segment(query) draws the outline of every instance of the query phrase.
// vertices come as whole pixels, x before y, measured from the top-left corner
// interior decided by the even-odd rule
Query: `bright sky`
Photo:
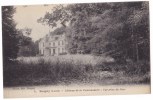
[[[51,12],[53,8],[56,5],[50,5],[46,6],[42,5],[36,5],[34,6],[15,6],[16,8],[16,13],[14,15],[14,19],[17,24],[17,28],[20,29],[27,28],[31,28],[32,30],[32,32],[30,36],[34,41],[39,39],[43,37],[50,32],[49,31],[49,30],[52,31],[53,31],[53,29],[46,25],[47,26],[42,25],[41,23],[37,23],[37,19],[39,19],[39,18],[44,16],[46,12]]]

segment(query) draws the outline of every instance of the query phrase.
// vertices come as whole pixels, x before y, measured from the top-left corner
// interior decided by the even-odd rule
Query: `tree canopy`
[[[5,64],[9,63],[8,64],[12,61],[14,61],[17,57],[25,54],[26,56],[26,54],[37,55],[35,54],[38,50],[38,47],[32,40],[29,36],[31,33],[32,29],[27,28],[21,29],[17,29],[16,27],[16,23],[14,21],[13,16],[16,10],[13,6],[3,6],[2,9],[2,28],[3,44],[3,58],[4,64]],[[30,46],[28,50],[27,49],[27,48],[25,47]],[[29,51],[30,48],[31,51]]]
[[[19,46],[19,50],[17,55],[20,57],[21,56],[27,57],[30,56],[36,56],[39,52],[38,45],[38,41],[39,41],[38,39],[35,43],[30,36],[29,38],[30,33],[31,34],[32,29],[28,28],[23,28],[25,29],[21,29],[19,30],[18,28],[18,32]]]
[[[38,19],[38,22],[47,24],[48,25],[54,27],[56,27],[59,22],[65,27],[66,27],[66,33],[68,40],[68,51],[71,53],[84,53],[88,54],[88,53],[92,54],[105,55],[111,56],[117,59],[132,59],[133,61],[137,61],[141,59],[149,59],[149,6],[149,2],[117,2],[115,3],[102,3],[74,4],[70,4],[66,6],[60,5],[54,8],[53,12],[47,12],[43,18]],[[68,25],[65,23],[69,23]]]
[[[16,25],[13,19],[13,15],[15,12],[15,8],[12,6],[3,6],[2,9],[2,28],[3,44],[3,58],[4,62],[7,62],[17,57],[17,53],[19,48],[18,46],[19,42],[17,41],[19,41],[17,37],[17,32]]]

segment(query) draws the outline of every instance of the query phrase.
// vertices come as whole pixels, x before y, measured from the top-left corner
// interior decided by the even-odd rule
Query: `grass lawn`
[[[64,55],[62,56],[42,57],[26,57],[18,58],[17,62],[10,64],[5,65],[4,68],[4,87],[21,86],[45,85],[59,85],[80,84],[89,84],[108,85],[129,84],[143,84],[150,83],[150,63],[145,61],[141,61],[136,63],[132,63],[120,64],[116,63],[113,58],[107,57],[103,57],[87,55]]]

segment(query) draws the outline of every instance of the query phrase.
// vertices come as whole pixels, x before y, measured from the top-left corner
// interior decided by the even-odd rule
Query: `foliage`
[[[2,9],[2,28],[3,44],[3,58],[4,64],[5,64],[10,61],[16,58],[17,56],[17,54],[19,47],[18,48],[19,43],[19,39],[17,38],[17,34],[16,25],[13,19],[13,15],[15,12],[15,8],[12,6],[3,6]]]
[[[123,60],[126,61],[126,59],[131,59],[134,61],[138,61],[142,59],[146,59],[149,60],[149,7],[148,2],[119,2],[115,3],[103,3],[81,4],[70,4],[66,6],[60,5],[56,6],[53,12],[47,12],[43,18],[38,19],[38,22],[43,23],[44,23],[53,27],[56,27],[59,22],[61,22],[63,26],[67,26],[66,29],[66,33],[68,41],[68,51],[71,53],[81,53],[86,54],[91,53],[101,55],[108,55],[113,57],[117,60],[119,61]]]
[[[38,44],[39,40],[35,42],[31,39],[32,38],[28,36],[31,34],[32,29],[28,28],[23,28],[25,29],[18,29],[18,31],[16,32],[18,32],[19,46],[18,57],[23,56],[35,56],[39,53]]]
[[[26,29],[19,29],[17,30],[19,42],[19,47],[28,45],[29,44],[33,41],[32,40],[29,36],[31,33],[31,31],[27,31],[32,29],[28,29],[24,28]]]
[[[13,15],[15,12],[15,8],[12,6],[3,6],[2,9],[2,25],[3,41],[3,50],[4,64],[6,64],[10,62],[11,61],[16,59],[18,55],[22,55],[23,53],[28,55],[27,51],[26,50],[27,48],[25,47],[29,45],[31,46],[30,48],[33,53],[36,49],[36,46],[34,47],[35,44],[34,44],[29,36],[30,35],[32,30],[28,28],[20,29],[21,30],[17,29],[16,30],[16,25],[13,19]],[[35,50],[32,50],[33,49]],[[24,52],[25,51],[27,52]]]
[[[104,62],[102,61],[105,59],[102,59],[97,56],[94,56],[91,60],[91,56],[88,55],[84,56],[84,55],[79,58],[78,59],[76,55],[74,55],[70,57],[68,56],[61,56],[47,59],[46,57],[25,57],[18,60],[18,63],[16,63],[8,65],[10,68],[4,70],[4,86],[6,87],[11,86],[26,86],[47,85],[61,85],[78,84],[76,85],[85,84],[91,84],[95,83],[100,85],[129,84],[141,84],[148,83],[150,82],[149,63],[145,61],[142,61],[138,63],[133,63],[121,64],[123,65],[114,62],[110,63]],[[93,59],[96,60],[96,64],[94,64],[88,61],[93,61]]]
[[[13,19],[13,15],[15,12],[15,8],[12,6],[3,6],[2,9],[2,25],[3,41],[3,54],[4,62],[4,66],[8,63],[10,63],[10,61],[14,61],[17,57],[18,56],[35,56],[38,52],[38,42],[34,43],[30,37],[29,36],[31,33],[32,29],[27,28],[21,29],[16,29],[16,25]]]
[[[61,27],[56,29],[52,32],[49,33],[52,35],[60,35],[64,33],[65,33],[66,30],[65,27]]]
[[[18,53],[18,57],[24,56],[25,57],[31,56],[35,56],[39,54],[38,43],[38,41],[34,42],[32,40],[30,41],[29,42],[27,45],[22,46],[21,45]]]

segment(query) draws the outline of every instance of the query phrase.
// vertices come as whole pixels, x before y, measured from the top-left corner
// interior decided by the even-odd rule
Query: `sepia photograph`
[[[2,6],[2,27],[3,73],[3,82],[4,98],[42,97],[63,96],[73,96],[96,95],[105,95],[138,94],[151,94],[150,53],[150,31],[149,8],[149,1],[132,1],[130,2],[112,2],[90,3],[81,3],[59,4],[28,5],[20,5]]]

